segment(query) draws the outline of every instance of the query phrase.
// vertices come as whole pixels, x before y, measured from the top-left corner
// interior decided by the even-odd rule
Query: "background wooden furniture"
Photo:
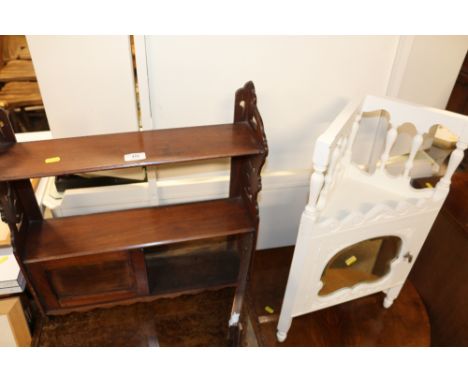
[[[448,102],[447,106],[447,110],[448,110],[463,114],[468,115],[468,51],[465,58],[455,84]]]
[[[0,36],[0,108],[9,111],[12,124],[16,132],[24,132],[41,130],[47,128],[47,124],[42,100],[27,43],[25,36]]]
[[[25,35],[0,35],[0,54],[1,58],[5,61],[18,60],[31,60],[31,56]]]
[[[9,112],[9,117],[15,132],[23,132],[34,131],[35,129],[30,119],[31,107],[39,107],[39,111],[43,110],[43,103],[38,84],[37,82],[7,82],[0,90],[0,108],[4,109]]]
[[[295,251],[278,325],[278,341],[285,340],[293,318],[308,313],[379,292],[385,292],[384,307],[389,308],[400,292],[440,209],[448,193],[452,176],[463,158],[464,151],[468,146],[468,117],[458,114],[382,97],[367,96],[360,104],[351,103],[340,113],[327,130],[316,141],[313,158],[314,171],[311,177],[309,201],[302,214]],[[446,172],[436,187],[417,190],[410,185],[414,160],[426,137],[439,125],[446,127],[458,138],[455,149],[450,156]],[[413,135],[409,143],[409,154],[399,174],[390,174],[387,167],[392,150],[398,142],[397,138],[402,127],[412,124]],[[356,154],[369,146],[381,146],[381,151],[374,163],[356,163]],[[356,246],[368,242],[379,244],[372,256],[364,256],[369,266],[363,271]],[[359,133],[367,118],[375,119],[375,124],[371,130],[371,139],[366,139],[361,145]],[[378,139],[381,125],[385,134]],[[343,275],[343,279],[337,280],[337,274]]]
[[[452,179],[451,191],[440,213],[435,222],[421,251],[420,257],[416,263],[412,272],[410,278],[418,290],[427,308],[431,324],[431,345],[436,346],[468,346],[468,306],[466,302],[468,291],[468,172],[457,172]],[[425,179],[420,182],[434,183],[434,179]]]
[[[11,82],[4,85],[0,90],[0,107],[6,109],[12,109],[21,107],[34,106],[42,106],[43,103],[42,100],[37,82]]]
[[[19,297],[11,297],[13,298],[0,299],[0,347],[5,346],[29,346],[32,340],[28,325],[23,311],[21,301]]]
[[[0,192],[2,216],[10,228],[15,255],[26,277],[37,304],[44,314],[56,314],[125,302],[131,302],[226,286],[235,286],[236,290],[229,322],[231,337],[235,343],[239,337],[239,324],[251,255],[255,247],[259,220],[257,195],[261,188],[260,173],[267,154],[267,145],[261,118],[256,105],[254,84],[250,82],[236,92],[234,119],[232,124],[70,138],[28,143],[16,143],[7,118],[3,114],[3,153],[0,158]],[[229,197],[217,200],[44,220],[40,212],[28,179],[39,177],[132,167],[184,162],[231,156],[231,180]],[[213,253],[199,251],[194,254],[168,256],[168,250],[186,242],[212,238],[225,238],[223,250]],[[136,156],[136,160],[124,160],[129,153]],[[55,158],[50,164],[47,158]]]
[[[30,60],[13,60],[5,63],[5,64],[0,70],[0,82],[7,83],[5,82],[30,81],[36,81],[36,77],[32,61]]]
[[[455,112],[466,115],[468,115],[468,50],[466,55],[453,89],[448,102],[446,109]],[[466,169],[468,169],[468,153],[466,151],[462,166]]]

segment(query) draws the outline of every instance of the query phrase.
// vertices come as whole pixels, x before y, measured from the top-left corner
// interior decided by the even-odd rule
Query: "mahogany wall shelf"
[[[231,339],[235,342],[239,337],[239,324],[251,257],[255,248],[259,221],[257,195],[261,188],[260,172],[265,160],[268,149],[262,121],[256,105],[255,87],[251,81],[236,92],[235,100],[234,123],[228,124],[69,138],[27,143],[17,143],[6,112],[0,111],[0,203],[2,218],[10,227],[14,252],[41,313],[45,315],[60,314],[102,306],[145,300],[183,293],[193,293],[204,289],[234,286],[236,290],[229,322]],[[223,199],[51,219],[43,219],[29,180],[34,178],[104,170],[185,162],[225,157],[231,157],[231,173],[229,197]],[[203,239],[225,240],[218,250],[210,252],[200,244],[196,250],[173,254],[170,249],[174,248],[180,252],[180,245],[198,243]],[[136,160],[126,161],[124,155],[144,152]]]

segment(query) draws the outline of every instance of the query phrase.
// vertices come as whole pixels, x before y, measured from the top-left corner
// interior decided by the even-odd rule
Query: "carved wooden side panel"
[[[252,136],[261,148],[261,153],[245,157],[231,158],[231,172],[230,197],[241,197],[256,228],[256,232],[249,234],[240,235],[234,244],[241,257],[237,286],[229,323],[230,329],[230,341],[235,344],[239,339],[239,323],[252,255],[256,245],[259,217],[259,211],[257,197],[262,187],[260,174],[268,152],[268,148],[262,119],[256,105],[257,99],[253,82],[247,82],[243,87],[237,90],[235,97],[234,122],[247,124],[252,132]]]
[[[261,145],[262,153],[258,155],[254,155],[247,158],[233,158],[231,164],[231,180],[230,193],[231,197],[240,196],[244,199],[250,214],[256,223],[258,223],[259,215],[257,197],[262,187],[260,173],[265,161],[268,152],[268,148],[262,120],[256,104],[257,99],[253,83],[251,81],[246,83],[243,87],[237,90],[235,98],[235,103],[234,122],[244,122],[249,125],[257,142]]]

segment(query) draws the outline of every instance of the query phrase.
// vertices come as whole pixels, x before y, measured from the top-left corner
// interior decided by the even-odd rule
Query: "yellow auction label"
[[[60,162],[61,158],[57,156],[58,157],[53,157],[47,158],[45,159],[45,163],[48,164]]]
[[[354,255],[345,260],[346,265],[349,266],[353,264],[357,261],[357,259]]]
[[[264,308],[267,313],[272,314],[274,313],[274,309],[269,306],[265,306],[265,308]]]

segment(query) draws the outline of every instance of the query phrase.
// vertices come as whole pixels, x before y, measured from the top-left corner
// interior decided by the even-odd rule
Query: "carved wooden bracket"
[[[268,148],[263,122],[257,107],[257,99],[255,87],[252,81],[249,81],[241,88],[236,91],[235,97],[234,122],[247,122],[254,132],[256,136],[261,143],[265,152],[265,157],[268,153]]]
[[[235,97],[234,122],[244,122],[248,124],[258,142],[260,142],[262,149],[261,155],[256,155],[242,160],[239,164],[241,170],[236,174],[240,177],[237,181],[240,183],[240,193],[249,207],[250,213],[257,222],[259,218],[259,211],[257,197],[262,187],[260,173],[265,162],[268,151],[268,147],[262,119],[257,107],[257,98],[253,82],[249,81],[241,88],[236,91]]]

